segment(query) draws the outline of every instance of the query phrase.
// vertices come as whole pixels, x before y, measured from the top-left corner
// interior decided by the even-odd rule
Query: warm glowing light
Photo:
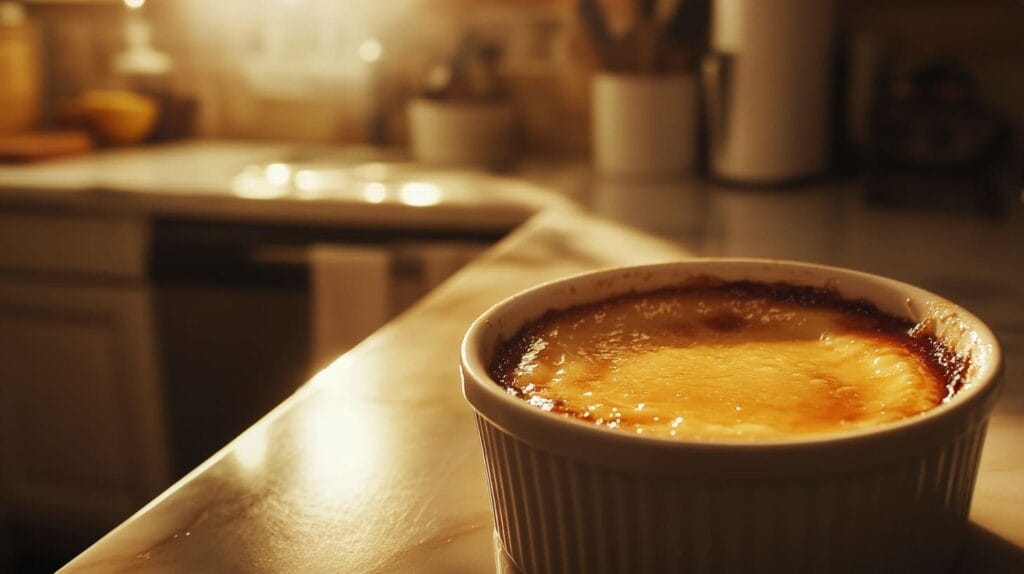
[[[267,181],[265,171],[258,166],[249,166],[233,178],[232,192],[237,196],[249,199],[275,199],[287,195],[289,189],[285,186],[273,185]]]
[[[291,171],[288,165],[281,163],[275,163],[267,166],[265,170],[265,175],[266,179],[270,184],[278,186],[284,186],[289,182],[291,175]]]
[[[371,405],[354,403],[338,408],[336,401],[325,401],[309,412],[297,429],[298,433],[296,465],[296,491],[305,501],[321,510],[349,506],[365,501],[388,475],[390,460],[381,454],[388,452],[381,443],[388,438],[387,430],[381,427],[381,413]]]
[[[287,188],[279,186],[270,185],[265,182],[250,179],[246,180],[242,180],[236,179],[233,191],[235,195],[248,199],[276,199],[281,198],[287,195]]]
[[[372,63],[378,61],[382,54],[382,45],[376,38],[370,38],[361,43],[358,49],[358,54],[361,60],[368,63]]]
[[[131,9],[139,9],[145,4],[146,0],[123,0],[126,6]]]
[[[365,185],[362,193],[366,201],[375,204],[381,203],[386,199],[387,191],[386,185],[380,182],[372,182]]]
[[[308,170],[300,170],[295,174],[294,181],[295,187],[299,190],[305,192],[310,192],[315,191],[323,187],[320,175],[314,171]]]
[[[248,470],[257,470],[263,465],[266,458],[268,442],[267,430],[265,426],[259,425],[252,428],[241,436],[237,440],[233,446],[233,451],[235,458],[241,466]]]
[[[405,204],[418,207],[435,205],[441,202],[442,194],[440,187],[435,184],[424,182],[409,182],[402,185],[399,192],[400,200]]]

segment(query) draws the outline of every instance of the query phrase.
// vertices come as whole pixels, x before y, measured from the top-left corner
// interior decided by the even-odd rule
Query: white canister
[[[599,73],[592,80],[592,129],[593,161],[598,172],[605,175],[636,177],[670,177],[686,175],[694,171],[697,161],[698,109],[698,92],[696,78],[691,75],[680,74],[656,76],[646,76]]]
[[[429,164],[453,166],[495,168],[504,167],[513,160],[517,147],[515,111],[508,101],[447,101],[424,99],[411,100],[408,108],[413,156],[419,161]]]
[[[715,0],[713,4],[710,52],[704,59],[702,68],[710,139],[708,154],[710,171],[717,179],[748,184],[775,185],[821,176],[828,168],[831,106],[830,89],[833,54],[832,47],[836,0]]]

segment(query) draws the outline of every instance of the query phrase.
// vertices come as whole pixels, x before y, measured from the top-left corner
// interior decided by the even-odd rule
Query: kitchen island
[[[0,570],[31,561],[34,548],[58,557],[43,561],[55,568],[115,526],[285,399],[314,372],[370,333],[453,271],[531,216],[564,200],[521,181],[472,172],[424,168],[386,150],[234,141],[196,141],[142,148],[114,149],[57,161],[0,167]]]
[[[496,554],[484,470],[472,413],[461,395],[457,357],[460,338],[472,319],[498,300],[539,282],[606,266],[669,260],[693,256],[688,249],[577,210],[540,213],[418,304],[332,364],[254,426],[65,567],[66,572],[147,572],[180,571],[241,572],[477,572],[494,570]],[[1007,383],[990,425],[974,499],[969,536],[958,569],[962,572],[1019,570],[1024,563],[1024,461],[1017,446],[1024,430],[1024,385],[1020,376],[1024,324],[1021,309],[1021,234],[1019,210],[1005,220],[926,239],[933,247],[950,250],[944,260],[913,252],[914,238],[908,238],[910,251],[886,252],[877,261],[932,260],[903,269],[960,301],[989,321],[1002,339],[1007,360]],[[958,252],[952,242],[964,242],[961,232],[981,237]],[[865,233],[872,233],[871,221],[843,218]],[[854,243],[889,242],[882,230],[877,237],[854,237]],[[845,249],[846,262],[858,256],[859,250]],[[930,277],[926,269],[943,271]],[[966,268],[949,270],[962,261]]]
[[[864,205],[855,186],[825,184],[812,189],[751,192],[688,182],[678,185],[596,184],[576,200],[591,210],[571,206],[556,194],[517,186],[489,195],[469,192],[427,205],[401,201],[400,194],[376,204],[367,197],[242,185],[233,179],[246,165],[295,156],[291,147],[207,143],[34,167],[0,169],[0,200],[8,207],[117,218],[184,217],[239,221],[286,221],[299,225],[353,225],[382,221],[401,225],[516,228],[509,236],[394,320],[328,366],[267,415],[64,567],[66,572],[473,572],[493,570],[496,557],[484,468],[471,409],[461,396],[457,345],[472,319],[498,300],[540,282],[603,267],[709,255],[789,257],[853,267],[915,283],[960,302],[990,323],[1004,345],[1007,383],[990,425],[971,515],[972,525],[960,571],[1022,570],[1024,558],[1024,458],[1016,447],[1024,431],[1024,306],[1024,218],[1018,202],[1003,219],[989,220],[943,213],[875,209]],[[121,229],[104,223],[94,229]],[[130,250],[130,261],[144,257]]]
[[[471,320],[498,299],[541,281],[609,265],[684,257],[689,254],[669,244],[577,214],[549,214],[536,219],[400,317],[334,363],[263,420],[66,568],[70,571],[162,570],[239,571],[485,571],[493,566],[492,529],[484,473],[472,414],[461,395],[457,363],[459,339]]]

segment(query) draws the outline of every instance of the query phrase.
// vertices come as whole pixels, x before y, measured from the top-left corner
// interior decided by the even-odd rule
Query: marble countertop
[[[396,153],[370,148],[230,141],[198,140],[151,147],[101,151],[95,154],[28,165],[0,165],[0,204],[58,207],[62,209],[108,213],[136,213],[146,216],[309,224],[441,229],[510,230],[538,211],[565,200],[523,180],[466,170],[429,168],[413,164]]]
[[[953,215],[870,210],[834,189],[776,195],[705,188],[698,203],[687,185],[671,193],[632,186],[612,202],[622,209],[596,208],[604,217],[573,209],[541,212],[404,314],[333,363],[272,412],[66,566],[65,572],[148,572],[181,571],[238,572],[493,572],[495,555],[484,468],[471,409],[461,395],[457,361],[458,343],[471,320],[496,301],[539,282],[605,266],[669,260],[700,254],[791,256],[853,266],[921,284],[966,305],[991,324],[1001,339],[1007,359],[1005,390],[991,421],[976,488],[967,547],[958,572],[1024,569],[1024,457],[1018,447],[1024,430],[1024,313],[1019,302],[1024,294],[1024,227],[1019,206],[1001,220],[979,220]],[[686,247],[665,230],[686,228],[691,224],[717,229]],[[659,217],[635,217],[636,205],[653,205],[663,201]],[[669,205],[680,220],[675,228],[663,225]],[[700,218],[684,212],[679,205],[703,205]],[[630,227],[609,221],[617,213]],[[646,221],[654,233],[636,231]]]
[[[67,566],[67,572],[164,571],[351,571],[484,571],[493,567],[492,526],[482,460],[472,413],[462,397],[457,362],[459,340],[471,320],[497,300],[541,281],[609,265],[685,257],[689,254],[672,244],[579,214],[546,214],[537,217],[408,311],[328,367],[273,412]]]
[[[400,162],[382,164],[374,155],[278,144],[195,142],[142,151],[120,151],[32,166],[0,167],[0,205],[50,205],[71,210],[138,213],[147,216],[279,221],[329,225],[400,225],[408,227],[513,229],[511,235],[420,302],[324,370],[273,411],[66,566],[66,572],[368,572],[473,572],[493,570],[495,553],[484,468],[472,413],[461,394],[457,362],[458,343],[471,320],[499,299],[543,281],[598,268],[702,255],[774,257],[806,260],[857,268],[917,284],[965,305],[993,327],[1005,348],[1007,384],[991,421],[972,508],[970,537],[959,571],[1024,570],[1024,457],[1018,447],[1024,430],[1024,214],[1018,202],[999,220],[933,210],[878,209],[866,205],[856,185],[827,184],[787,190],[740,190],[691,181],[665,184],[595,180],[580,188],[576,172],[559,195],[522,181],[465,172],[422,173]],[[239,176],[279,163],[288,169],[288,185],[268,188]],[[346,185],[306,185],[341,177]],[[548,173],[538,179],[550,182],[560,175]]]

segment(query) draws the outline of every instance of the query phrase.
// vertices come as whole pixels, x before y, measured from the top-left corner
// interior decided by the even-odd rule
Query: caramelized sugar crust
[[[549,313],[525,327],[498,350],[489,374],[511,393],[536,407],[614,429],[646,435],[692,439],[780,437],[870,426],[914,416],[935,407],[957,391],[968,365],[935,338],[919,332],[911,322],[882,313],[868,302],[843,300],[828,290],[780,284],[739,282],[696,286],[629,294],[601,302]]]

